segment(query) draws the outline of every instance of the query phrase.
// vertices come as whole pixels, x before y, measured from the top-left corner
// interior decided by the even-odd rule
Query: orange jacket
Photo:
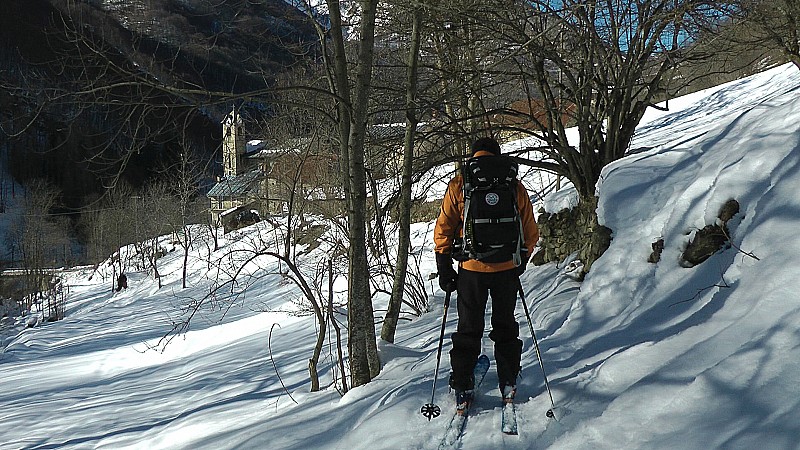
[[[435,225],[434,233],[435,253],[452,254],[452,245],[457,232],[459,237],[463,235],[462,225],[463,225],[464,206],[463,177],[458,175],[449,182],[447,190],[443,199],[440,212]],[[533,213],[533,208],[525,188],[521,183],[517,183],[517,203],[522,224],[524,241],[523,245],[528,251],[528,257],[532,255],[534,247],[540,237]],[[494,263],[486,263],[475,260],[460,262],[459,266],[466,270],[481,272],[497,272],[515,268],[513,261]],[[479,151],[473,156],[481,156],[493,154],[485,151]]]

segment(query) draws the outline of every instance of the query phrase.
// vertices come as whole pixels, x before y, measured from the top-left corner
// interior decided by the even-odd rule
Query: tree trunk
[[[187,284],[188,268],[188,264],[189,252],[191,248],[191,245],[186,245],[183,250],[184,250],[184,254],[182,268],[182,288],[186,290]],[[188,239],[188,234],[184,238]],[[185,231],[188,233],[188,229]]]
[[[334,329],[336,336],[336,345],[339,368],[341,373],[342,391],[343,393],[347,393],[348,387],[342,351],[341,331],[334,315],[333,301],[334,293],[333,261],[329,258],[328,263],[328,307],[328,319]]]
[[[319,329],[317,338],[312,356],[309,360],[309,374],[311,381],[311,392],[318,392],[320,387],[317,367],[320,355],[324,344],[326,331],[326,320],[318,315],[317,318],[319,326]]]
[[[406,128],[405,133],[400,202],[399,207],[399,239],[392,291],[390,300],[384,320],[381,332],[381,339],[393,344],[404,293],[410,243],[410,224],[411,196],[413,165],[414,140],[417,124],[416,105],[418,62],[423,11],[418,6],[413,13],[413,21],[411,39],[411,46],[408,57],[406,101]]]
[[[380,372],[380,363],[378,359],[374,320],[374,313],[371,300],[369,266],[367,259],[366,232],[366,219],[367,201],[364,141],[366,133],[367,115],[371,82],[377,0],[365,0],[360,2],[362,9],[361,36],[358,52],[358,63],[355,76],[355,92],[351,138],[350,178],[351,182],[350,239],[351,256],[350,271],[351,301],[358,316],[357,329],[351,331],[351,338],[355,337],[359,342],[358,347],[363,346],[363,355],[358,355],[361,367],[358,376],[353,371],[353,385],[357,386],[368,382]]]
[[[349,261],[348,266],[348,308],[349,326],[348,341],[352,386],[364,385],[380,372],[370,291],[366,239],[366,173],[364,165],[364,147],[371,80],[377,0],[363,0],[359,2],[361,9],[361,22],[355,76],[354,95],[351,99],[340,6],[338,0],[328,0],[331,20],[331,36],[334,48],[334,87],[339,98],[338,113],[340,148],[344,173],[343,182],[348,212]]]

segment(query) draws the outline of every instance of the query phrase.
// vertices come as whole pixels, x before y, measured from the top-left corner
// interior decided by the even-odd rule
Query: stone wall
[[[535,254],[532,262],[536,265],[540,265],[550,262],[561,262],[574,253],[578,253],[578,257],[584,264],[583,274],[589,271],[593,262],[600,257],[610,244],[612,231],[608,228],[598,224],[596,212],[597,201],[595,197],[592,201],[584,201],[572,209],[565,209],[555,213],[548,213],[541,210],[537,220],[540,233],[539,251]]]

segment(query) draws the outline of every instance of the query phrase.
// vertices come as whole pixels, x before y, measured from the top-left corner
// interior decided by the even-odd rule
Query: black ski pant
[[[507,385],[515,385],[520,368],[521,353],[523,345],[519,337],[519,325],[515,317],[515,311],[519,281],[516,269],[487,273],[459,269],[457,283],[457,300],[458,322],[457,330],[452,336],[452,348],[450,358],[452,371],[450,381],[451,387],[456,390],[464,390],[473,388],[472,373],[480,353],[485,321],[485,311],[489,295],[492,300],[491,329],[489,336],[494,343],[494,351],[500,387]]]

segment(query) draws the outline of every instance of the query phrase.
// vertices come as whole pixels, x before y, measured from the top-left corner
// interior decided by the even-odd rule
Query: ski
[[[502,417],[501,424],[502,432],[507,435],[517,435],[518,433],[517,422],[514,403],[512,402],[504,402],[502,412]]]
[[[453,446],[459,440],[463,433],[466,426],[469,410],[476,397],[474,397],[467,410],[460,414],[456,411],[453,415],[447,427],[443,438],[438,448],[443,449]],[[474,389],[475,395],[487,372],[490,364],[489,358],[485,355],[481,355],[476,364],[474,371],[475,384]]]
[[[503,405],[502,409],[501,428],[502,432],[507,435],[518,435],[514,399],[516,392],[516,388],[513,386],[504,386],[501,392]]]

